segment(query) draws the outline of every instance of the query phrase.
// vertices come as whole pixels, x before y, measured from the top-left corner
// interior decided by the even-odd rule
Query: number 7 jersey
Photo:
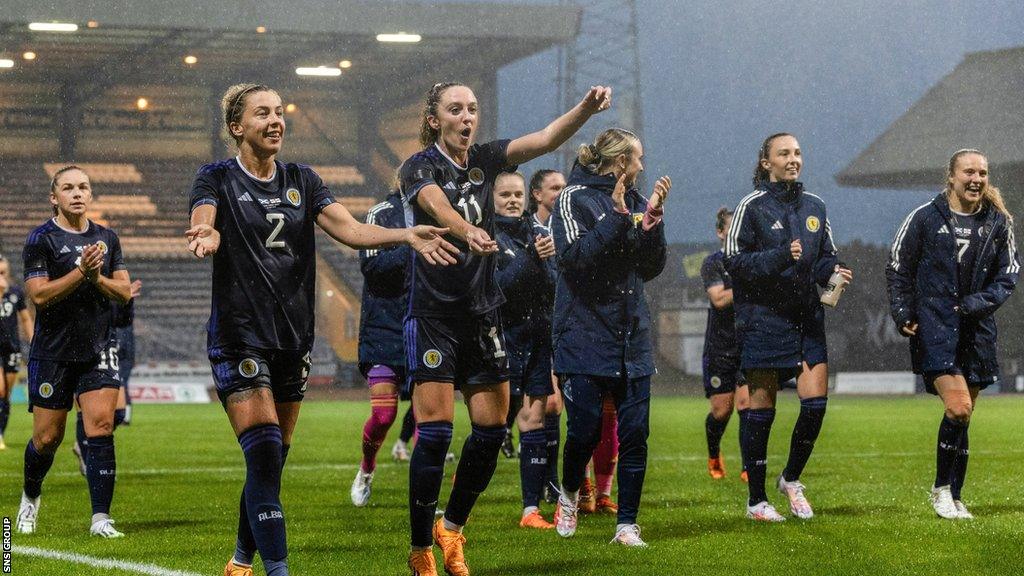
[[[305,165],[275,161],[275,175],[268,180],[261,180],[246,171],[236,158],[202,166],[197,174],[190,195],[190,211],[204,204],[216,206],[217,212],[214,226],[221,236],[219,249],[213,257],[213,279],[211,313],[208,325],[208,353],[245,348],[309,352],[313,342],[316,265],[314,224],[317,215],[335,199],[315,171]]]
[[[417,196],[424,187],[432,184],[440,187],[453,209],[469,223],[486,231],[493,240],[495,235],[493,189],[497,174],[508,168],[506,152],[510,140],[499,140],[470,146],[466,166],[460,166],[435,144],[414,155],[404,162],[399,172],[401,193],[406,204],[406,221],[408,225],[440,225],[417,203]],[[457,264],[446,266],[432,266],[413,253],[414,262],[409,303],[411,316],[447,317],[484,314],[504,304],[504,298],[495,280],[496,262],[494,255],[480,256],[473,254],[466,243],[449,234],[446,238],[460,250]]]

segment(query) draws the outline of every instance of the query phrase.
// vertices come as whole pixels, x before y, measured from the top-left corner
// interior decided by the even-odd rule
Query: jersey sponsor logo
[[[713,376],[710,380],[710,384],[713,389],[716,389],[720,387],[722,383],[721,378],[718,376]]]
[[[238,197],[238,201],[243,202],[252,202],[253,200],[251,196],[248,192],[244,192],[242,196]]]
[[[426,366],[432,369],[440,366],[443,358],[442,354],[437,349],[430,349],[425,352],[423,356],[423,361]]]
[[[813,216],[809,216],[806,220],[806,226],[807,230],[813,233],[818,231],[820,228],[820,221],[817,217]]]
[[[294,188],[289,188],[286,192],[285,196],[289,203],[296,207],[299,207],[301,202],[301,196],[298,190]]]
[[[47,382],[43,382],[39,387],[39,395],[43,398],[50,398],[54,392],[54,388],[52,384]]]
[[[448,181],[450,182],[445,183],[443,187],[444,189],[454,191],[458,189],[454,183],[455,182]]]
[[[784,228],[780,221],[776,220],[774,224],[772,225],[771,229],[774,230],[783,230]]]
[[[485,176],[484,172],[480,167],[475,167],[469,170],[468,175],[469,181],[474,185],[478,186],[483,184]]]
[[[938,230],[937,234],[949,234],[949,230],[946,224],[943,224],[941,228]]]
[[[71,253],[71,249],[66,245],[64,245],[59,252],[61,254]]]
[[[241,361],[238,366],[238,371],[243,377],[252,378],[259,374],[259,366],[257,361],[252,358],[246,358]]]
[[[281,198],[258,198],[259,203],[265,207],[272,207],[270,208],[277,207],[281,202]]]

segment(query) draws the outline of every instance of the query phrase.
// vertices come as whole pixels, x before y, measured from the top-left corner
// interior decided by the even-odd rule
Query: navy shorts
[[[499,312],[495,310],[481,316],[453,317],[411,317],[405,321],[404,332],[410,386],[420,382],[451,382],[457,390],[464,385],[490,385],[499,384],[509,380],[508,360]]]
[[[262,350],[250,348],[242,348],[234,350],[217,350],[209,355],[218,396],[223,406],[231,394],[257,388],[270,388],[275,402],[297,402],[303,399],[311,366],[309,353],[283,350]]]
[[[30,360],[28,364],[28,379],[29,409],[35,406],[55,410],[72,410],[76,396],[89,392],[105,388],[119,389],[121,384],[118,373],[116,355],[110,357],[105,352],[95,360],[84,362],[65,362],[50,360]]]
[[[368,387],[384,381],[391,382],[398,386],[401,401],[407,401],[411,400],[406,384],[407,380],[406,370],[404,366],[400,366],[384,364],[360,363],[358,366],[361,374],[367,381]]]
[[[804,323],[797,334],[781,338],[777,334],[764,330],[752,329],[744,332],[741,356],[741,367],[745,373],[757,369],[772,369],[778,372],[780,385],[786,381],[798,377],[802,372],[802,362],[812,366],[828,361],[824,322],[813,319]],[[785,343],[779,346],[780,341]]]
[[[510,353],[510,394],[515,396],[524,395],[532,397],[540,397],[554,394],[554,387],[552,381],[552,350],[549,342],[545,341],[531,343],[529,348],[518,353],[514,351]]]
[[[719,394],[735,392],[737,386],[746,385],[746,380],[740,368],[740,358],[725,356],[704,354],[703,359],[703,382],[706,397]]]
[[[4,374],[17,374],[19,370],[22,358],[21,352],[5,350],[0,353],[0,363],[2,363],[2,369]]]
[[[965,376],[965,370],[959,366],[955,365],[944,370],[924,372],[922,375],[926,390],[929,394],[938,395],[938,392],[934,385],[936,378],[947,375],[954,376]],[[965,379],[969,388],[977,388],[982,390],[999,381],[994,377],[983,380],[977,380]]]

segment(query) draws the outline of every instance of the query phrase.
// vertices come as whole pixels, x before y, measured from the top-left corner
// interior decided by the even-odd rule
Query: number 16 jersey
[[[209,354],[249,347],[267,350],[309,351],[313,342],[316,263],[314,224],[317,215],[335,199],[315,171],[305,165],[275,161],[275,175],[267,180],[262,180],[245,171],[238,158],[204,165],[197,173],[190,195],[190,211],[204,204],[216,206],[217,213],[214,227],[221,235],[220,247],[213,257],[212,298],[207,341]]]
[[[509,139],[471,145],[466,166],[460,166],[435,144],[404,161],[399,173],[401,191],[407,206],[406,222],[410,225],[440,225],[417,202],[417,196],[424,187],[431,184],[439,186],[453,209],[469,223],[484,230],[494,239],[494,206],[492,192],[496,176],[507,167],[507,149]],[[499,307],[505,300],[495,280],[496,260],[494,255],[479,256],[472,253],[466,243],[449,234],[446,238],[462,252],[457,257],[459,263],[448,266],[433,266],[413,253],[414,262],[409,302],[411,316],[446,317],[484,314]]]

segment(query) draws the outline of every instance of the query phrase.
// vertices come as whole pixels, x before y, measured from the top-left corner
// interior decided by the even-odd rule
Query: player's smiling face
[[[540,189],[534,190],[532,192],[533,197],[536,202],[543,206],[549,211],[553,210],[554,203],[561,191],[566,185],[565,177],[561,173],[555,172],[545,176],[541,184]]]
[[[953,173],[949,180],[950,188],[960,201],[962,207],[975,206],[982,198],[989,181],[988,164],[984,156],[974,153],[969,153],[957,158]]]
[[[762,167],[767,170],[770,182],[794,182],[798,180],[802,167],[802,158],[800,146],[796,138],[792,136],[786,135],[774,139],[770,144],[767,158],[761,160]]]
[[[88,176],[80,170],[68,170],[58,177],[55,190],[51,192],[50,199],[51,205],[57,207],[58,211],[68,216],[83,216],[87,211],[92,200],[91,186]]]
[[[277,154],[281,149],[286,128],[284,116],[284,109],[279,95],[273,91],[258,91],[247,95],[241,122],[232,124],[231,131],[237,136],[241,136],[243,145],[248,145],[255,152],[261,152],[265,154]]]
[[[445,90],[441,96],[438,104],[437,115],[427,118],[432,127],[438,130],[440,143],[443,147],[453,158],[462,160],[474,140],[478,117],[478,103],[472,90],[465,86],[457,85]]]
[[[522,216],[524,210],[525,192],[525,184],[522,178],[512,174],[499,177],[495,183],[493,192],[495,203],[495,210],[499,215],[509,217],[518,217]]]

